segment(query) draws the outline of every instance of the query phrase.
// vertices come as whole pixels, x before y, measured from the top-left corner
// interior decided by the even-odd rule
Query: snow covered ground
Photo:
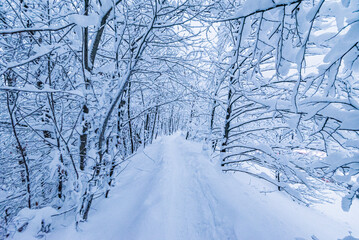
[[[247,177],[239,178],[229,174],[224,175],[210,159],[207,153],[202,150],[202,144],[184,140],[180,134],[167,137],[163,137],[137,154],[118,178],[117,186],[112,190],[110,198],[96,201],[90,213],[89,222],[80,225],[80,231],[76,231],[73,222],[63,221],[62,225],[57,225],[54,232],[47,235],[47,239],[62,240],[111,240],[225,240],[229,239],[258,240],[317,239],[321,240],[342,239],[351,233],[353,237],[359,238],[359,214],[342,215],[340,207],[333,205],[317,206],[317,208],[330,214],[326,215],[318,210],[299,205],[281,193],[261,193],[257,184],[253,187],[252,179]],[[358,202],[355,202],[351,211],[359,212]]]

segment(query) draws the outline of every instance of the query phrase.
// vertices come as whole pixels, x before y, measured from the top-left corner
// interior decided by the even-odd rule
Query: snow
[[[45,208],[37,209],[22,208],[16,217],[16,221],[18,228],[22,226],[23,226],[24,230],[20,233],[16,234],[14,239],[23,240],[21,239],[26,240],[31,238],[35,238],[36,240],[37,235],[43,227],[44,228],[48,228],[51,226],[52,222],[52,217],[50,217],[58,212],[54,209],[50,207],[43,207]]]
[[[350,222],[339,220],[329,217],[314,209],[299,205],[281,192],[275,191],[268,191],[268,187],[258,180],[245,175],[239,175],[223,174],[216,164],[211,162],[209,155],[203,149],[202,144],[185,140],[178,132],[176,135],[161,138],[152,145],[140,150],[129,162],[117,179],[116,186],[110,193],[110,198],[96,201],[94,207],[90,212],[90,216],[88,222],[79,225],[79,231],[75,230],[74,223],[64,216],[58,217],[55,231],[48,235],[47,239],[61,240],[72,239],[84,240],[99,239],[120,239],[133,240],[152,239],[159,240],[194,239],[198,240],[223,239],[266,239],[270,240],[287,239],[342,239],[347,236],[355,237],[359,236],[358,216]],[[340,212],[336,212],[337,216],[341,216]]]
[[[359,128],[359,113],[356,111],[344,111],[332,106],[329,106],[324,109],[318,112],[319,113],[324,115],[325,116],[332,117],[337,120],[341,121],[341,129],[349,129],[358,130]]]
[[[243,17],[251,14],[254,12],[262,11],[264,10],[273,8],[279,5],[289,5],[297,1],[289,0],[270,0],[254,1],[248,0],[244,2],[244,3],[241,7],[241,8],[235,15],[236,19],[237,18]]]
[[[351,0],[342,0],[342,5],[347,8],[349,7],[350,1]]]
[[[51,172],[50,176],[54,176],[55,172],[58,171],[59,168],[63,167],[63,165],[60,161],[60,153],[58,149],[56,149],[52,151],[51,154],[52,159],[53,159],[49,165],[49,169]]]
[[[347,140],[345,143],[346,146],[349,147],[359,148],[359,140],[349,139],[351,140]]]
[[[80,97],[82,97],[84,96],[82,92],[79,90],[74,90],[66,91],[58,90],[51,88],[48,84],[44,84],[44,85],[43,89],[39,89],[37,88],[33,85],[29,84],[26,84],[22,87],[0,87],[0,90],[19,91],[25,92],[40,93],[64,93],[72,95],[76,95]]]
[[[324,59],[324,62],[328,63],[336,61],[338,59],[343,56],[343,53],[345,53],[355,45],[356,45],[358,40],[357,38],[359,30],[359,23],[353,23],[350,28],[348,32],[347,32],[344,37],[343,35],[335,46],[331,48],[331,50]]]
[[[353,194],[349,194],[344,197],[343,196],[342,203],[342,209],[347,212],[349,211],[352,204],[352,200],[354,193]]]
[[[307,20],[311,22],[314,21],[315,17],[316,17],[317,13],[320,9],[324,2],[324,0],[321,0],[318,4],[309,11],[306,18],[307,18]]]
[[[82,27],[97,26],[99,22],[99,16],[96,14],[92,14],[88,16],[77,14],[73,14],[75,15],[70,16],[70,20],[74,23]]]

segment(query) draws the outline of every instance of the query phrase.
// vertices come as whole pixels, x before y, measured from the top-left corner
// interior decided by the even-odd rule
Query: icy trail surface
[[[186,141],[181,135],[177,134],[169,137],[163,137],[137,154],[119,176],[117,185],[112,191],[109,199],[103,199],[95,203],[87,223],[80,225],[80,231],[75,231],[72,224],[68,223],[61,227],[56,227],[56,231],[48,235],[48,239],[105,240],[230,240],[234,239],[253,240],[266,240],[313,239],[326,240],[344,238],[354,227],[345,222],[332,219],[315,210],[299,205],[281,193],[261,193],[246,181],[242,181],[229,174],[222,174],[216,165],[210,162],[209,157],[202,149],[202,144]]]

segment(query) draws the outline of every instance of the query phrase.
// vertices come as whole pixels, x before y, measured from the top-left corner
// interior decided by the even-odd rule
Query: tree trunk
[[[153,123],[151,135],[150,139],[150,143],[151,145],[154,139],[154,134],[157,120],[158,110],[158,106],[156,106],[155,110],[155,114]]]
[[[131,114],[131,110],[130,112],[131,104],[130,106],[131,100],[131,82],[129,82],[128,85],[128,95],[127,110],[129,130],[129,134],[131,150],[131,154],[134,153],[134,148],[133,135],[132,131]]]
[[[191,128],[192,121],[194,113],[194,103],[192,103],[190,114],[189,127],[190,128]],[[190,134],[190,130],[191,129],[187,129],[187,131],[185,139],[187,140],[189,138]]]
[[[10,102],[10,93],[7,92],[7,106],[11,123],[13,133],[17,143],[17,148],[20,153],[21,157],[21,159],[19,162],[20,167],[22,167],[26,170],[22,173],[25,173],[25,180],[26,190],[28,197],[27,202],[28,208],[31,208],[32,204],[31,199],[30,180],[30,172],[28,164],[26,158],[26,152],[21,143],[16,130],[13,114],[14,114],[15,106],[11,109]]]
[[[80,162],[80,170],[84,171],[85,169],[86,164],[87,148],[87,143],[88,135],[89,123],[87,119],[87,114],[89,113],[89,109],[87,105],[87,97],[85,94],[85,102],[82,108],[82,131],[80,135],[80,144],[79,148]],[[89,88],[89,79],[87,79],[87,73],[91,70],[89,66],[89,50],[88,46],[89,40],[89,36],[88,27],[84,27],[86,28],[83,28],[83,42],[82,40],[83,48],[82,53],[83,60],[82,58],[83,64],[83,71],[85,86],[85,90],[86,92]],[[89,0],[84,0],[84,15],[88,17],[89,11]]]
[[[230,128],[230,119],[232,111],[232,101],[231,103],[232,95],[232,84],[233,78],[231,77],[228,94],[227,101],[227,105],[225,121],[224,125],[222,142],[220,151],[221,157],[221,166],[224,166],[225,157],[226,149],[228,141]]]

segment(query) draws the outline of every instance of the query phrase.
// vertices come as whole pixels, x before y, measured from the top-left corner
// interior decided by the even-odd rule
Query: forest
[[[210,207],[215,205],[216,194],[227,196],[219,205],[238,207],[246,188],[240,188],[248,178],[283,198],[283,202],[311,209],[312,205],[331,202],[331,196],[336,196],[342,212],[359,216],[359,51],[359,1],[355,0],[0,0],[0,239],[66,239],[55,235],[64,220],[75,234],[86,231],[101,211],[100,205],[117,198],[116,204],[145,201],[144,192],[148,191],[169,196],[169,201],[179,207],[168,210],[173,218],[180,218],[180,206],[197,199]],[[143,235],[102,236],[94,239],[152,240],[169,239],[290,239],[285,235],[272,235],[269,225],[267,237],[241,234],[229,212],[219,207],[223,221],[214,213],[211,226],[204,215],[193,216],[199,207],[193,203],[189,219],[204,222],[200,232],[188,230],[187,235],[179,235],[175,227],[191,223],[169,221],[164,236],[138,230]],[[160,171],[153,167],[152,176],[164,176],[167,189],[159,179],[142,191],[136,181],[143,173],[126,166],[146,167],[146,157],[158,163]],[[358,216],[348,231],[331,239],[355,240],[359,231]],[[327,240],[314,232],[303,238],[297,230],[295,239]],[[153,213],[153,217],[142,218],[141,225],[163,216]],[[188,201],[192,184],[199,193]],[[219,229],[210,236],[205,235],[207,229]],[[139,188],[132,198],[127,195]],[[260,199],[273,199],[262,194]],[[223,227],[233,225],[233,231]],[[328,226],[322,232],[331,230]]]

